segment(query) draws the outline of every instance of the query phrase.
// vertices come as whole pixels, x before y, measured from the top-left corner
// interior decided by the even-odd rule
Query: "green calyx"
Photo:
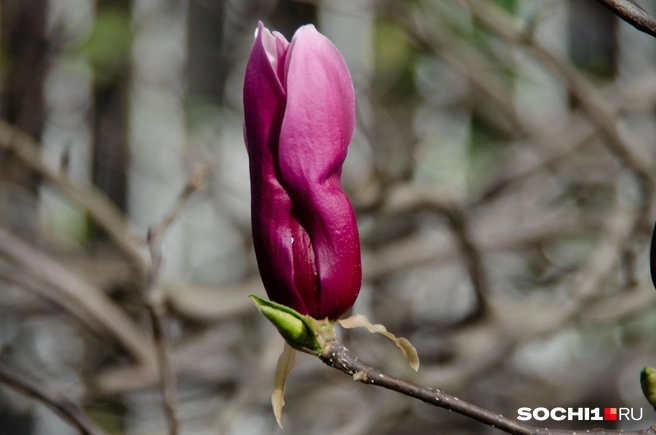
[[[650,367],[644,367],[640,375],[640,379],[641,387],[643,394],[647,400],[654,408],[656,411],[656,368]]]
[[[282,336],[291,347],[300,351],[313,354],[320,354],[322,351],[322,347],[319,343],[315,330],[317,326],[315,319],[305,316],[290,308],[258,297],[254,295],[250,295],[259,311],[276,327]]]

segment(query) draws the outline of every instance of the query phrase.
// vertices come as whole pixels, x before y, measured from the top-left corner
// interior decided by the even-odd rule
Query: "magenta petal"
[[[287,97],[287,104],[280,134],[279,159],[280,173],[286,190],[299,210],[299,220],[308,233],[312,244],[317,271],[320,278],[319,305],[317,310],[310,310],[310,316],[336,319],[352,306],[359,292],[361,282],[360,249],[356,221],[352,207],[340,184],[341,169],[354,128],[354,94],[351,79],[346,64],[335,46],[312,26],[304,26],[296,32],[287,52],[285,86]]]
[[[284,92],[277,70],[284,63],[286,51],[286,41],[280,36],[271,35],[260,23],[254,44],[246,68],[243,99],[245,116],[244,135],[249,157],[251,184],[252,227],[255,250],[259,268],[266,291],[272,300],[295,309],[304,314],[309,313],[294,285],[291,221],[292,200],[277,179],[279,134],[286,103]]]
[[[294,262],[294,282],[296,290],[300,296],[310,314],[319,312],[320,306],[320,295],[319,278],[316,266],[314,252],[311,239],[306,230],[299,221],[297,214],[297,206],[292,207],[291,231],[293,240],[292,247]]]
[[[341,169],[354,128],[354,94],[350,75],[343,59],[335,47],[311,25],[298,29],[290,45],[278,32],[269,32],[260,22],[246,70],[244,89],[244,135],[249,155],[251,183],[253,240],[260,271],[267,293],[272,300],[317,318],[337,319],[352,306],[359,292],[361,281],[360,249],[357,226],[353,209],[340,184]]]

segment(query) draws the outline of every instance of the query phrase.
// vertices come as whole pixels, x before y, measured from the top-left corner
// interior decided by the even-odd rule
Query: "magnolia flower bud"
[[[271,300],[317,319],[337,319],[353,305],[361,286],[361,263],[357,224],[351,204],[340,184],[341,170],[354,129],[355,109],[353,84],[344,60],[334,45],[311,25],[300,27],[289,44],[279,32],[270,33],[260,22],[246,69],[243,99],[245,115],[244,134],[250,163],[252,226],[255,251],[262,280]]]

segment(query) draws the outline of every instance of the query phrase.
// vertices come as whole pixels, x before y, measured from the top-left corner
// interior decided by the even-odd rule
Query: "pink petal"
[[[283,87],[277,71],[284,63],[287,43],[280,34],[273,35],[259,23],[256,39],[252,49],[246,69],[243,98],[245,115],[244,134],[249,157],[251,182],[252,226],[255,250],[262,279],[268,294],[272,300],[295,309],[304,314],[308,312],[294,285],[291,221],[292,200],[278,180],[276,175],[278,164],[278,140],[286,102]]]
[[[353,131],[355,102],[351,78],[343,58],[331,42],[310,25],[298,29],[287,51],[284,84],[287,96],[287,104],[280,134],[279,162],[281,178],[285,188],[298,208],[298,220],[309,236],[313,247],[317,271],[320,278],[319,301],[318,311],[310,310],[310,315],[320,318],[324,317],[337,318],[352,306],[359,292],[361,282],[360,251],[356,220],[352,207],[340,184],[341,169]],[[309,298],[304,289],[300,289],[304,298]]]

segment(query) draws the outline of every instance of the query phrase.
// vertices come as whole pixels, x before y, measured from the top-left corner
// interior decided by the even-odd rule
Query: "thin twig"
[[[83,435],[101,435],[104,433],[92,423],[81,408],[77,404],[60,393],[43,384],[43,382],[30,378],[30,376],[0,360],[0,382],[41,402],[58,413],[64,419],[76,427]]]
[[[485,99],[477,99],[470,109],[478,112],[483,116],[496,128],[510,137],[519,137],[533,130],[532,126],[528,125],[517,112],[510,90],[502,81],[493,74],[489,74],[490,62],[468,44],[461,41],[450,31],[448,26],[434,14],[429,14],[424,6],[416,8],[411,16],[401,21],[404,29],[414,42],[425,46],[445,61],[455,70],[464,76],[476,91],[476,96],[484,96]],[[481,105],[482,100],[486,103]]]
[[[0,120],[0,150],[6,150],[10,152],[24,165],[37,173],[69,198],[83,207],[98,225],[103,229],[118,248],[122,254],[137,270],[140,277],[146,276],[146,264],[129,231],[128,221],[123,213],[97,188],[93,186],[86,186],[82,187],[73,183],[59,172],[50,168],[42,159],[37,142],[25,132],[5,121]]]
[[[154,350],[137,324],[113,301],[101,290],[67,269],[51,257],[37,250],[4,229],[0,227],[0,255],[10,259],[19,269],[24,269],[26,275],[36,280],[35,286],[28,286],[59,305],[76,316],[92,330],[108,333],[129,352],[144,369],[154,369],[155,365]]]
[[[423,189],[412,185],[407,186],[399,186],[388,195],[387,208],[404,207],[406,212],[413,212],[424,210],[439,214],[447,220],[448,226],[466,263],[467,269],[476,298],[476,307],[460,324],[483,320],[489,311],[489,305],[487,299],[488,279],[484,266],[482,253],[478,246],[473,240],[469,216],[467,210],[456,201],[449,198],[443,198],[434,194],[432,189]]]
[[[582,430],[553,430],[545,428],[539,428],[520,423],[512,419],[474,405],[437,389],[421,386],[383,373],[358,359],[339,342],[335,341],[327,344],[320,358],[324,363],[353,377],[354,381],[382,387],[448,410],[455,412],[508,433],[516,435],[574,435]],[[635,435],[656,435],[656,429],[653,427],[645,430],[628,431],[600,429],[588,430],[584,433],[591,435],[608,435],[612,434]]]
[[[91,217],[108,235],[123,257],[135,268],[138,282],[148,278],[150,272],[145,255],[142,255],[140,240],[130,231],[127,218],[102,192],[92,185],[84,186],[72,182],[62,173],[50,168],[44,161],[39,150],[43,148],[28,134],[4,120],[0,120],[0,151],[6,150],[14,155],[20,163],[36,173],[85,210]],[[174,291],[178,294],[185,294],[185,298],[175,296],[171,301],[174,306],[189,316],[197,318],[214,318],[218,315],[231,311],[229,306],[210,304],[201,301],[196,304],[189,304],[189,295],[200,293],[193,288],[189,290],[187,286],[182,290],[162,282],[169,289],[168,293]],[[261,280],[257,278],[258,287],[252,289],[254,280],[244,282],[242,287],[249,288],[241,293],[256,293],[261,286]],[[141,372],[140,378],[150,378],[149,369],[153,367],[147,364],[142,367],[137,367],[131,372]],[[141,352],[133,352],[137,350],[150,351],[149,346],[141,345],[127,348],[141,360]],[[168,215],[159,226],[158,231],[169,225],[171,216],[175,217],[176,212]],[[118,379],[111,374],[107,376],[101,375],[100,384],[104,386],[106,381]],[[243,298],[239,306],[242,310],[253,305],[247,298]],[[130,324],[135,322],[116,321],[106,326]],[[207,170],[195,171],[196,177],[204,178]],[[224,292],[234,293],[234,287],[226,286]],[[180,207],[179,199],[171,209]],[[116,337],[120,343],[124,339],[120,335]],[[60,296],[53,295],[55,300],[60,301]],[[0,239],[4,233],[0,228]],[[107,328],[110,332],[114,332],[114,328]],[[218,293],[211,291],[212,297]],[[152,358],[148,358],[154,362],[154,352]],[[53,289],[60,289],[57,285]]]
[[[483,256],[476,243],[473,241],[470,222],[466,210],[460,207],[448,207],[446,215],[452,233],[456,239],[461,253],[465,258],[471,282],[477,301],[476,308],[464,321],[470,322],[476,320],[478,321],[483,319],[489,311],[489,305],[487,299],[487,295],[489,288],[487,274],[483,262]]]
[[[175,406],[175,377],[171,369],[167,353],[168,341],[165,330],[166,304],[166,297],[159,284],[159,278],[162,261],[162,252],[161,245],[166,232],[179,214],[189,197],[204,184],[208,176],[208,168],[201,164],[196,167],[190,180],[178,196],[172,207],[161,221],[159,225],[149,228],[147,235],[147,241],[151,260],[151,264],[145,288],[145,303],[152,326],[154,339],[157,355],[160,379],[160,384],[164,410],[168,423],[169,435],[178,435],[178,425]]]
[[[622,0],[598,0],[596,1],[610,10],[623,20],[637,29],[654,37],[656,37],[656,17],[648,13],[636,3],[632,1]]]
[[[604,139],[608,151],[633,173],[640,190],[641,198],[640,217],[632,231],[637,234],[649,221],[650,201],[656,188],[652,175],[653,159],[642,149],[636,148],[621,135],[617,123],[616,115],[593,84],[578,71],[575,67],[565,60],[555,55],[516,23],[512,16],[500,8],[488,2],[483,2],[479,0],[461,0],[475,17],[488,28],[507,41],[521,45],[527,48],[557,76],[568,89],[591,121],[597,128]]]
[[[652,159],[642,150],[635,150],[632,145],[626,142],[618,130],[615,115],[602,96],[589,80],[582,75],[569,63],[558,57],[524,31],[508,13],[488,2],[483,2],[479,0],[461,0],[470,12],[487,27],[504,39],[509,42],[525,46],[560,78],[580,104],[582,109],[604,137],[609,151],[626,165],[636,176],[644,190],[644,197],[649,199],[653,186],[651,173]]]

